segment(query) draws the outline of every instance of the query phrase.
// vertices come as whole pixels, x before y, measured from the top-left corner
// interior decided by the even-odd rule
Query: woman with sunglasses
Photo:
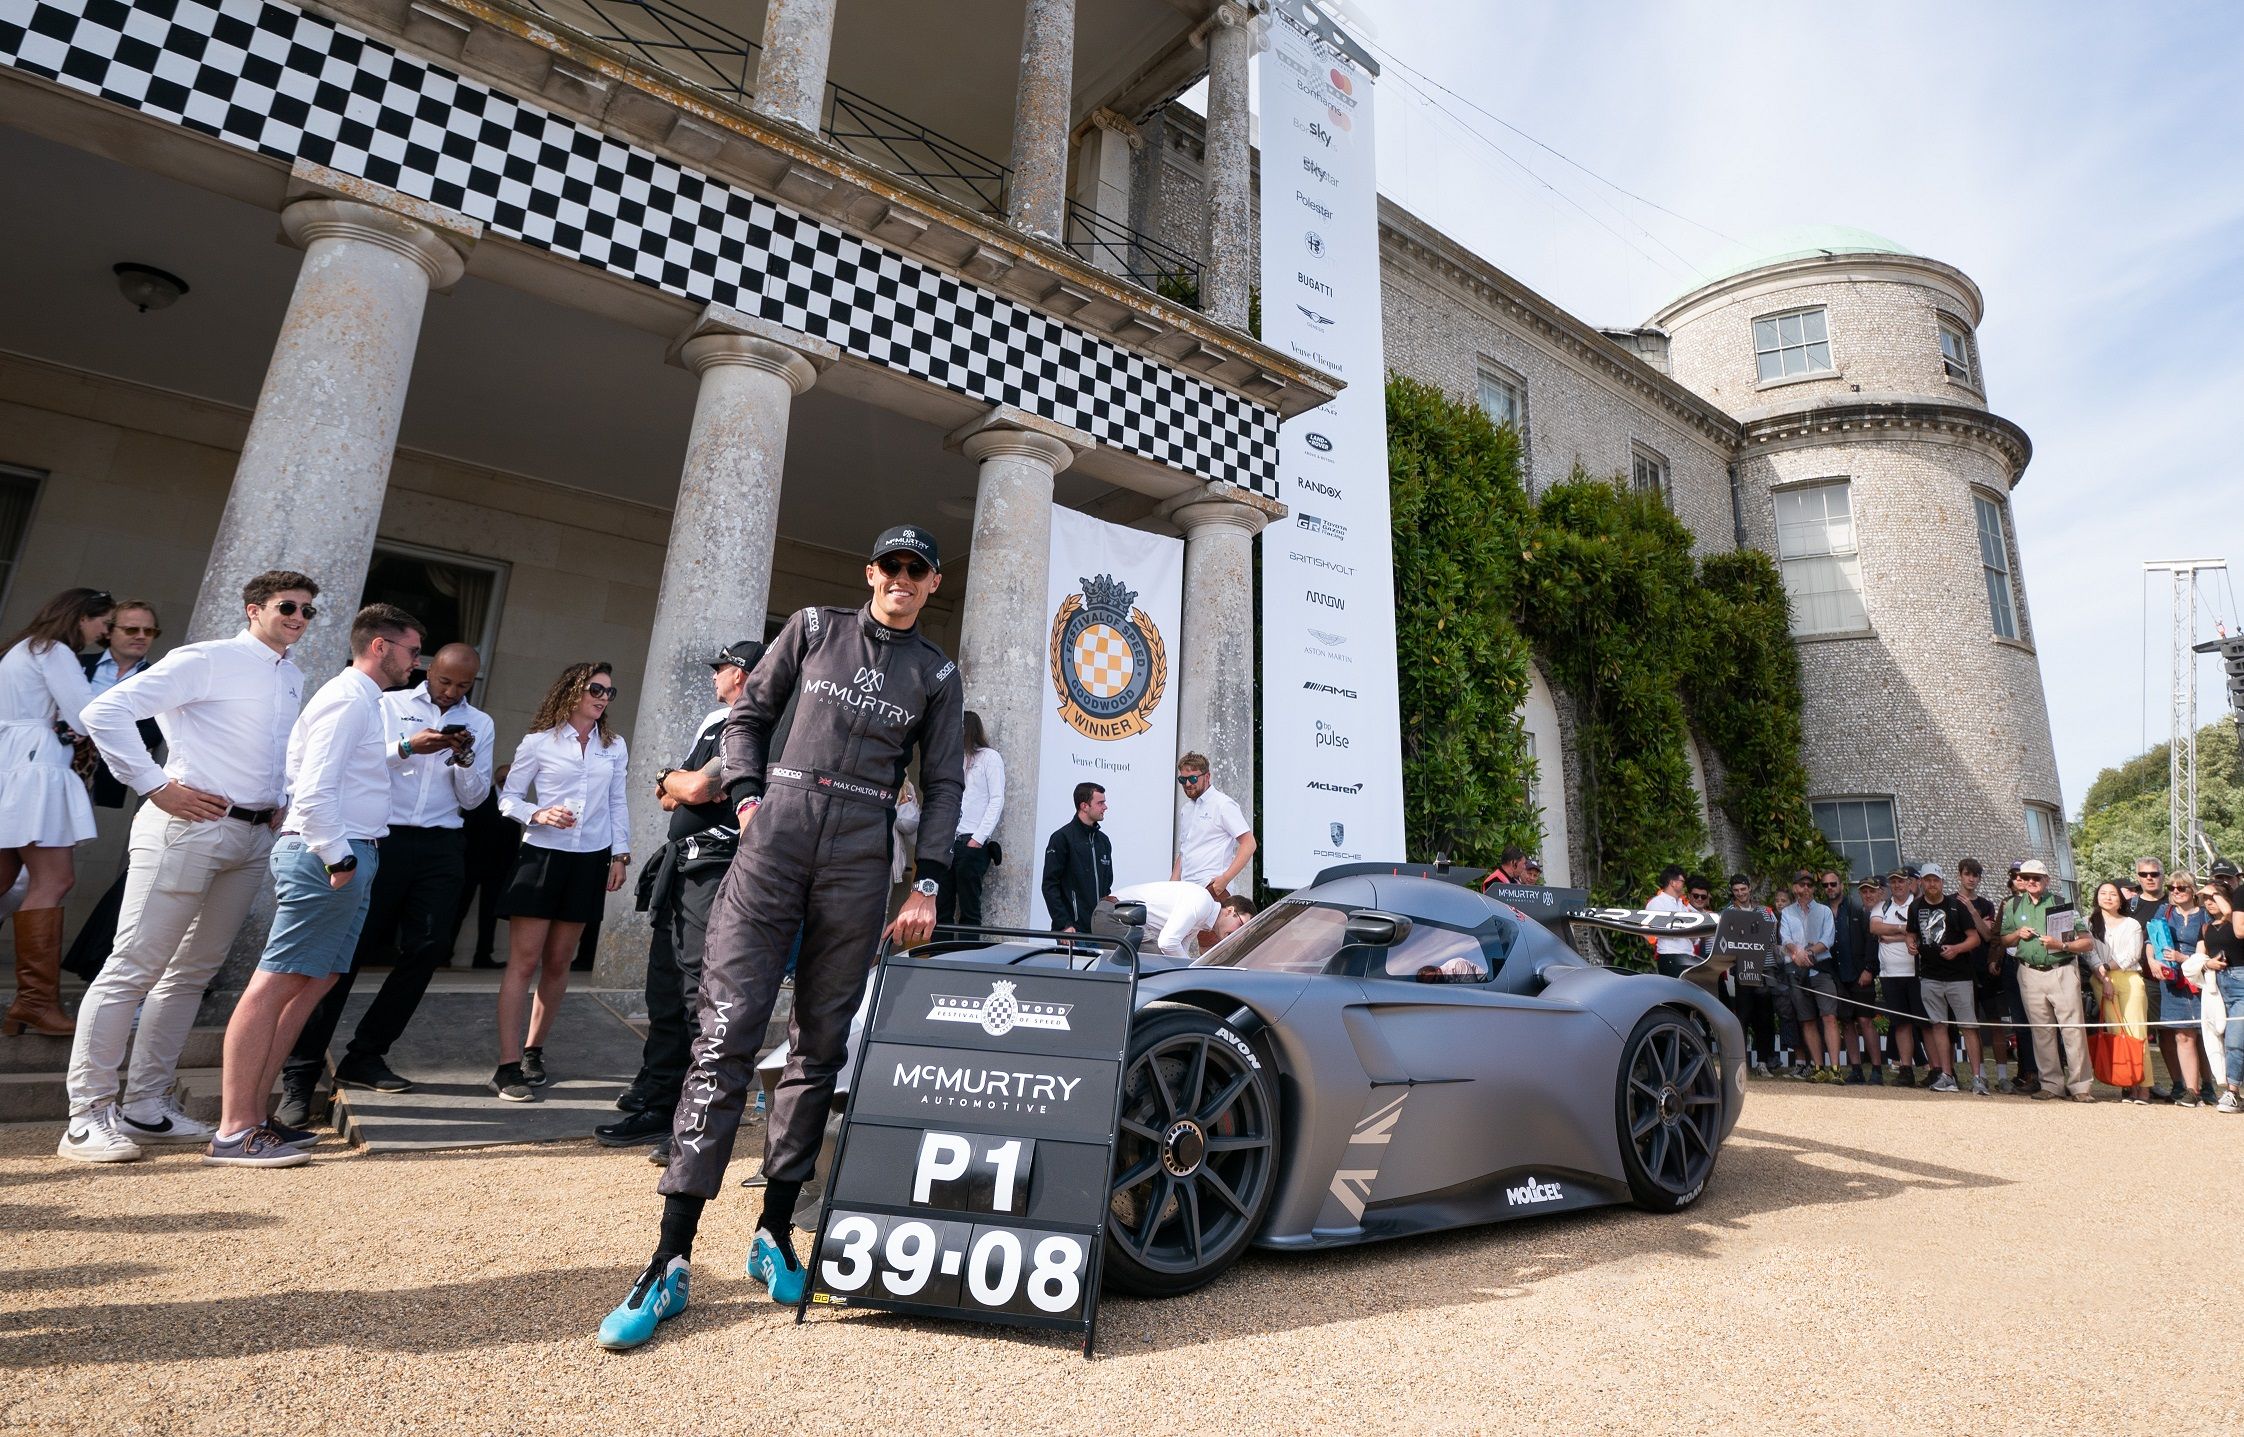
[[[2098,1080],[2120,1089],[2122,1102],[2148,1104],[2145,1057],[2148,1030],[2148,992],[2142,972],[2146,937],[2142,923],[2127,913],[2126,897],[2117,881],[2107,879],[2096,886],[2088,927],[2094,939],[2095,983],[2101,1000],[2099,1021],[2109,1026],[2090,1033],[2091,1062]]]
[[[19,874],[26,875],[26,893],[14,917],[17,993],[0,1024],[0,1033],[71,1037],[75,1026],[59,1005],[62,901],[74,883],[74,847],[96,835],[87,783],[73,771],[73,759],[86,743],[80,715],[93,695],[77,654],[104,641],[115,602],[108,592],[74,587],[43,604],[0,660],[0,893],[12,887]]]
[[[2232,1114],[2244,1111],[2244,912],[2236,907],[2228,890],[2209,884],[2200,896],[2208,920],[2197,951],[2199,985],[2212,988],[2226,1016],[2218,1054],[2211,1047],[2211,1034],[2207,1033],[2208,1053],[2222,1081],[2218,1112]]]
[[[523,843],[498,911],[509,923],[509,954],[499,998],[499,1065],[490,1084],[501,1099],[532,1102],[547,1081],[543,1046],[569,982],[570,967],[585,925],[601,917],[606,894],[619,890],[630,867],[626,742],[610,730],[606,713],[617,691],[608,663],[579,663],[566,668],[547,692],[508,768],[500,800],[500,811],[524,826]]]
[[[2159,983],[2158,1016],[2163,1030],[2172,1036],[2173,1047],[2171,1100],[2177,1107],[2196,1107],[2201,1103],[2199,1026],[2202,1018],[2199,989],[2184,972],[2183,963],[2198,952],[2208,921],[2206,911],[2199,904],[2193,875],[2187,872],[2172,873],[2167,887],[2168,901],[2158,911],[2173,941],[2173,948],[2151,957],[2152,973]]]

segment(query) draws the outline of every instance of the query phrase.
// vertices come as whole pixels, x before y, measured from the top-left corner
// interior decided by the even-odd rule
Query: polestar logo
[[[978,997],[935,994],[927,1017],[929,1021],[976,1023],[991,1036],[1001,1036],[1017,1027],[1053,1031],[1070,1031],[1067,1015],[1073,1004],[1023,1001],[1015,998],[1016,984],[1001,980],[993,982],[989,995]]]
[[[1293,196],[1300,204],[1323,219],[1330,221],[1333,217],[1333,212],[1330,207],[1296,189]]]
[[[1563,1200],[1562,1187],[1556,1183],[1540,1183],[1530,1175],[1523,1184],[1506,1189],[1508,1204],[1514,1206],[1543,1204]]]

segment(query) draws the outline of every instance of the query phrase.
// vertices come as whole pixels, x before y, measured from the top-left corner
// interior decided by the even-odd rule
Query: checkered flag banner
[[[917,261],[376,41],[347,27],[274,0],[0,0],[0,63],[284,162],[307,160],[464,213],[501,235],[690,299],[726,305],[829,341],[853,355],[991,404],[1009,404],[1089,433],[1100,442],[1183,471],[1277,496],[1275,411]]]

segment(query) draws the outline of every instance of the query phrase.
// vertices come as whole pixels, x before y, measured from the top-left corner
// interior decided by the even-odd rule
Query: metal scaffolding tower
[[[2197,575],[2226,570],[2226,562],[2217,560],[2146,561],[2145,572],[2168,572],[2172,582],[2172,624],[2169,765],[2169,845],[2166,860],[2170,871],[2195,867],[2204,844],[2198,823],[2197,694],[2196,630],[2197,626]]]

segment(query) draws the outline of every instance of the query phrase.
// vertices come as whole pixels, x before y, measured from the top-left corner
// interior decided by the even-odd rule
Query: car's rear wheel
[[[1204,1010],[1180,1005],[1152,1005],[1137,1014],[1133,1026],[1108,1214],[1105,1277],[1117,1290],[1143,1296],[1174,1296],[1194,1290],[1219,1276],[1243,1252],[1261,1226],[1275,1191],[1278,1152],[1275,1083],[1249,1042]]]
[[[1713,1171],[1720,1140],[1724,1099],[1720,1064],[1699,1026],[1678,1011],[1658,1008],[1639,1021],[1624,1048],[1616,1101],[1620,1148],[1633,1199],[1638,1207],[1661,1212],[1679,1211],[1698,1199]]]

